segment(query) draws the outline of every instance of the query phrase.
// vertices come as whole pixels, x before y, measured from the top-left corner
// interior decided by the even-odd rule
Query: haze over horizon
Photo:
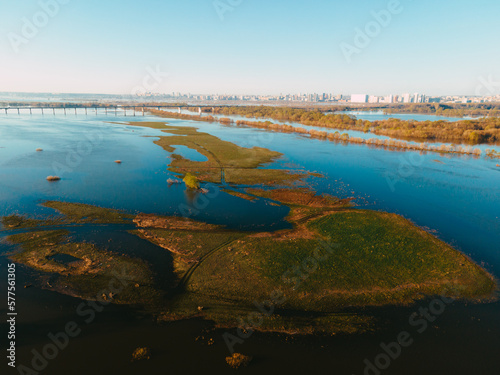
[[[430,95],[474,95],[479,84],[490,77],[500,82],[500,51],[492,45],[490,35],[499,35],[500,25],[497,21],[500,3],[492,0],[468,1],[429,1],[394,0],[346,2],[302,1],[297,0],[268,2],[261,0],[195,0],[188,2],[145,0],[141,2],[125,1],[30,0],[21,3],[2,1],[3,9],[0,31],[0,48],[3,52],[0,67],[0,92],[10,92],[130,94],[145,84],[154,92],[167,93],[177,92],[203,94],[272,94],[305,92],[362,93],[381,95],[418,92]],[[156,78],[148,79],[152,71],[156,72]],[[346,50],[357,51],[346,55]]]

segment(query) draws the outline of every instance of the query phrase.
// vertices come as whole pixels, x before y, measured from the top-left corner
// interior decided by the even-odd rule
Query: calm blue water
[[[63,200],[93,204],[136,212],[186,216],[219,224],[227,224],[232,227],[254,229],[268,226],[276,229],[290,226],[282,218],[288,211],[287,207],[273,208],[264,199],[256,202],[245,201],[218,190],[218,186],[204,185],[210,192],[207,196],[187,192],[183,184],[168,185],[167,180],[178,178],[177,174],[167,170],[170,160],[170,154],[152,143],[160,135],[167,135],[159,130],[108,123],[108,121],[144,121],[159,120],[151,117],[108,117],[98,116],[19,116],[0,117],[0,214],[15,213],[52,214],[52,210],[40,207],[39,203],[45,200]],[[194,160],[206,160],[204,156],[182,145],[173,152]],[[55,175],[62,178],[60,182],[49,183],[45,177]],[[43,152],[36,152],[36,148],[42,148]],[[119,159],[123,164],[113,163]]]
[[[175,149],[174,153],[179,155],[186,159],[194,161],[201,162],[208,161],[208,158],[200,153],[196,150],[183,145],[172,145]]]

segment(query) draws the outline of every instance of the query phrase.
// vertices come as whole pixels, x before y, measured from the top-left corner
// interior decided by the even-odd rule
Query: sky
[[[431,95],[463,95],[486,94],[494,89],[483,82],[500,82],[500,21],[500,0],[358,0],[354,1],[324,0],[140,0],[0,0],[0,92],[32,92],[128,94],[145,91],[165,93],[230,94],[329,93],[341,94],[362,93],[377,95],[420,93]]]

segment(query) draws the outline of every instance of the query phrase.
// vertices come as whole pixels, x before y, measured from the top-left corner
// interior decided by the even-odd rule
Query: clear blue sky
[[[161,80],[154,91],[162,92],[221,93],[259,93],[268,94],[304,92],[367,93],[382,95],[391,93],[418,92],[432,95],[449,94],[474,94],[480,77],[492,76],[500,82],[500,2],[496,0],[400,0],[402,12],[392,16],[392,20],[348,63],[342,51],[341,43],[354,44],[355,28],[363,29],[374,18],[371,12],[387,9],[390,0],[320,0],[243,0],[220,19],[212,0],[65,0],[56,15],[49,16],[46,27],[38,0],[0,0],[0,91],[116,93],[127,94],[142,84],[148,68],[158,66],[170,76]],[[41,26],[35,36],[26,37],[16,52],[11,41],[13,33],[23,38],[23,16],[32,21],[38,13]],[[238,3],[238,0],[220,0],[219,4]]]

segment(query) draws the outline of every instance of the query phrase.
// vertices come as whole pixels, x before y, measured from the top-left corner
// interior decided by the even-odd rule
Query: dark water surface
[[[217,185],[209,185],[208,199],[186,194],[183,184],[168,185],[167,179],[179,177],[166,169],[170,161],[168,153],[151,142],[162,134],[159,130],[106,123],[110,121],[163,121],[152,117],[107,117],[101,112],[98,116],[0,115],[0,215],[13,214],[47,215],[55,212],[38,205],[43,201],[52,199],[93,204],[136,212],[180,215],[244,230],[281,229],[289,225],[282,219],[289,213],[286,208],[272,205],[266,200],[251,202],[221,192]],[[326,178],[311,178],[307,181],[319,191],[343,197],[355,197],[361,207],[398,213],[431,230],[440,238],[458,248],[498,277],[500,273],[500,168],[496,167],[497,161],[460,156],[389,151],[360,145],[346,145],[254,129],[168,119],[172,125],[191,126],[242,146],[269,148],[283,153],[284,157],[264,168],[284,168],[322,173]],[[220,330],[213,331],[209,323],[194,319],[157,326],[147,314],[129,307],[108,306],[89,324],[77,312],[81,300],[33,287],[23,289],[37,273],[17,266],[17,364],[31,365],[32,349],[41,350],[49,341],[47,334],[62,331],[68,321],[74,321],[82,331],[41,373],[46,374],[155,374],[234,373],[223,361],[228,352]],[[400,331],[407,331],[414,340],[381,374],[497,374],[500,363],[500,303],[480,304],[451,303],[421,334],[408,322],[411,313],[430,304],[429,300],[410,307],[375,309],[381,324],[376,332],[360,335],[290,337],[274,334],[254,334],[235,350],[255,356],[253,364],[240,373],[278,374],[363,374],[366,359],[373,361],[382,351],[380,344],[395,341]],[[113,251],[143,258],[153,267],[159,281],[167,287],[172,281],[163,275],[171,274],[171,259],[168,253],[128,233],[128,226],[110,226],[75,227],[72,237],[88,241]],[[0,242],[0,293],[6,302],[7,261],[4,255],[14,248]],[[150,346],[154,352],[151,361],[130,363],[131,352],[138,346]],[[1,322],[0,349],[7,348],[6,324]],[[181,147],[178,153],[193,160],[202,156]],[[50,175],[62,176],[61,182],[49,183],[44,179]],[[3,358],[0,373],[18,373],[8,369]],[[1,302],[0,315],[7,316],[6,303]],[[208,346],[208,338],[216,341]]]

